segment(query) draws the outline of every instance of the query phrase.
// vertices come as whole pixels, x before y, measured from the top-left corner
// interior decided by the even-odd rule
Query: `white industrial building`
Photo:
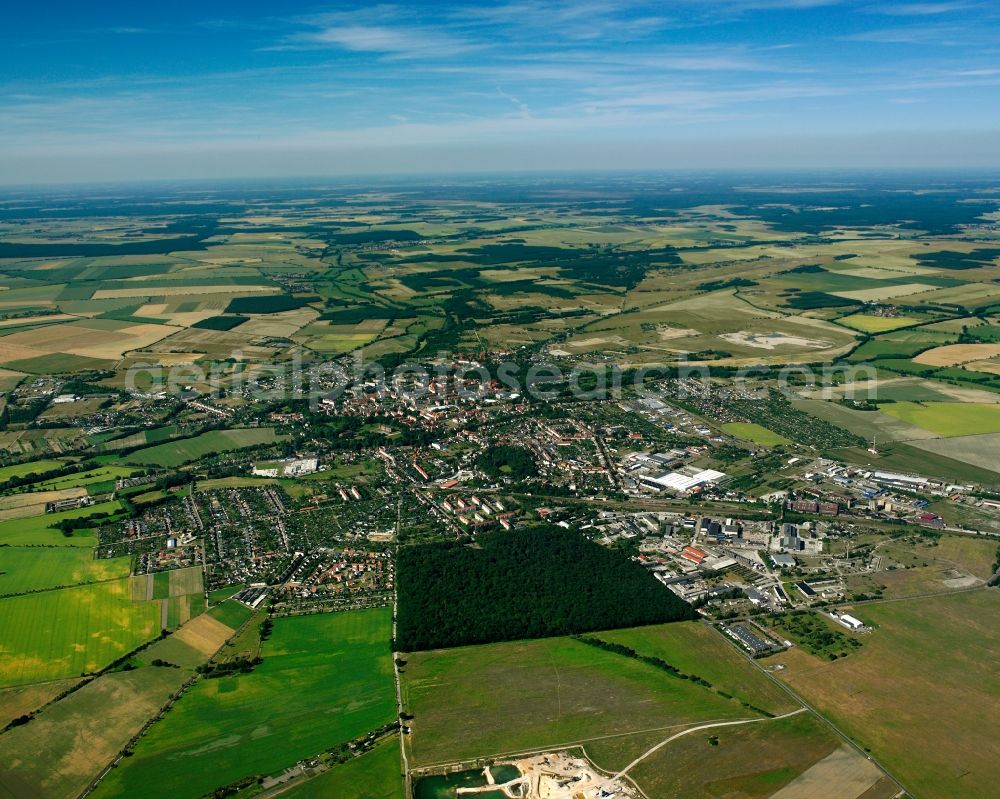
[[[704,484],[715,482],[725,477],[725,473],[710,469],[706,469],[691,475],[687,475],[680,472],[670,472],[657,477],[644,477],[643,482],[648,486],[656,490],[669,489],[681,493],[687,492]]]
[[[856,631],[860,631],[865,629],[864,623],[858,619],[848,614],[838,614],[831,611],[830,616],[839,623],[851,630]]]

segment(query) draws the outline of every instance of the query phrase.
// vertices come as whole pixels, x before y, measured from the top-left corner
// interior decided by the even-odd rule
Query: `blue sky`
[[[330,3],[180,2],[8,3],[0,14],[0,182],[279,175],[598,168],[934,166],[1000,166],[1000,5],[993,0],[920,0],[913,2],[839,0],[676,0],[656,3],[603,0],[568,2],[335,4]]]

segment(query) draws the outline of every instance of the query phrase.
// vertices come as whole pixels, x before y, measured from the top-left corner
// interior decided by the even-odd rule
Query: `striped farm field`
[[[131,601],[127,578],[114,581],[0,599],[0,686],[24,684],[64,678],[98,670],[160,633],[160,607],[158,603]]]

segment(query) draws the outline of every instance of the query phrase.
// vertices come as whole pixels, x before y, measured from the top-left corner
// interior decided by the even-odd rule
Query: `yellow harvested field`
[[[839,323],[867,333],[875,333],[888,331],[914,324],[917,320],[911,317],[883,317],[866,314],[854,314],[839,318]]]
[[[137,282],[135,287],[116,289],[106,289],[95,292],[92,299],[112,299],[133,297],[187,295],[212,294],[228,294],[232,296],[256,293],[274,293],[279,291],[279,287],[267,286],[241,285],[196,286],[186,285],[149,287]]]
[[[46,503],[85,496],[87,492],[85,488],[79,487],[58,490],[20,493],[0,498],[0,519],[12,519],[30,517],[44,513]]]
[[[13,337],[6,337],[0,340],[0,363],[4,363],[17,360],[32,358],[47,354],[46,351],[23,345],[9,340]]]
[[[303,327],[312,322],[319,316],[319,312],[312,308],[307,307],[285,312],[255,316],[235,329],[239,334],[247,337],[258,336],[263,336],[279,338],[289,338]]]
[[[65,321],[80,318],[70,314],[50,314],[48,315],[42,315],[23,317],[9,318],[11,319],[0,320],[0,327],[11,327],[39,322],[44,323],[60,321]]]
[[[233,634],[234,630],[207,614],[203,614],[183,625],[183,626],[174,633],[174,638],[192,647],[207,658],[213,655]]]
[[[858,300],[863,302],[874,301],[880,301],[900,296],[906,296],[936,289],[934,285],[918,283],[907,284],[860,290],[837,292],[833,292],[834,295],[844,298]]]
[[[964,368],[974,371],[1000,375],[1000,362],[996,361],[975,361],[964,364]]]
[[[166,325],[150,324],[123,325],[120,329],[108,329],[87,327],[91,322],[54,325],[18,332],[5,337],[0,344],[0,361],[4,361],[41,356],[55,352],[60,352],[101,359],[120,359],[125,352],[144,347],[182,329]]]
[[[988,344],[957,344],[941,346],[921,353],[913,358],[913,362],[925,365],[945,367],[981,359],[987,359],[1000,356],[1000,344],[996,343]]]
[[[866,267],[838,270],[834,270],[839,274],[847,276],[878,280],[885,280],[910,277],[924,273],[930,274],[934,271],[923,267],[911,267],[906,269],[894,268],[884,268],[872,266],[864,266]]]
[[[773,795],[770,799],[829,799],[832,795],[830,786],[836,786],[835,795],[839,797],[860,797],[883,777],[883,773],[875,764],[847,745],[842,746],[809,768]]]
[[[135,352],[121,367],[127,367],[139,364],[146,364],[170,366],[193,363],[204,356],[204,353],[192,352]]]
[[[182,312],[172,311],[170,305],[166,303],[144,304],[135,311],[134,315],[138,317],[148,317],[164,319],[175,325],[186,327],[217,314],[214,310],[210,309]]]

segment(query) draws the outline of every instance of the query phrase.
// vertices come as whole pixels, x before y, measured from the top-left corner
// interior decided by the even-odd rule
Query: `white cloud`
[[[353,24],[349,25],[331,25],[316,31],[299,34],[290,38],[287,42],[318,46],[333,46],[352,51],[386,54],[409,58],[442,58],[469,52],[477,49],[477,45],[438,30],[429,28]]]
[[[872,7],[870,12],[890,16],[931,16],[967,10],[979,5],[960,1],[954,2],[921,2],[880,5]]]

